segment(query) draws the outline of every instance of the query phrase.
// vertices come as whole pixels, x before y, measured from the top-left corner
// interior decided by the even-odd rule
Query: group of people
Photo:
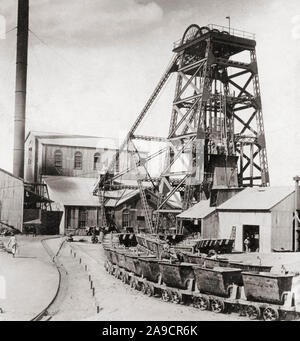
[[[183,262],[184,260],[182,254],[179,252],[176,253],[172,248],[171,248],[169,243],[165,243],[163,246],[163,249],[160,255],[160,259],[165,260],[170,260],[171,263],[178,261],[179,262]],[[212,249],[208,252],[207,257],[213,259],[217,259],[217,255],[216,251]]]

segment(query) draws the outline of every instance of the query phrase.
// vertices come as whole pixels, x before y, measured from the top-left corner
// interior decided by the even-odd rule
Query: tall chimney
[[[14,131],[14,141],[13,164],[13,174],[21,178],[24,178],[24,153],[25,131],[26,94],[27,74],[28,37],[29,6],[29,0],[18,0],[18,12],[17,45],[16,68],[15,104]]]

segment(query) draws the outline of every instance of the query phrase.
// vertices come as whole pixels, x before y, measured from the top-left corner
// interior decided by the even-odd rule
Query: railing
[[[210,32],[212,30],[217,30],[221,33],[224,33],[229,34],[233,36],[242,37],[242,38],[255,40],[255,35],[256,34],[245,31],[233,28],[227,26],[223,26],[214,24],[209,24],[205,27],[209,28]],[[180,46],[181,44],[182,39],[179,39],[173,43],[173,47],[174,49]],[[189,42],[193,40],[195,39],[189,39]],[[198,37],[194,38],[197,39]]]
[[[236,29],[234,28],[229,28],[229,27],[212,24],[207,25],[207,26],[210,30],[215,29],[219,30],[221,32],[227,32],[231,35],[240,37],[248,39],[255,39],[255,34],[245,31]]]

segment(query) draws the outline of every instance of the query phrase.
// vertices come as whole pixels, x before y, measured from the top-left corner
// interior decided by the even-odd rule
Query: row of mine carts
[[[215,250],[219,254],[227,253],[231,253],[233,248],[234,239],[198,239],[200,240],[193,239],[191,243],[187,243],[180,246],[183,251],[194,250],[199,251],[203,253],[207,253],[211,250]],[[152,238],[148,236],[147,237],[142,235],[136,235],[137,244],[145,248],[150,250],[154,253],[161,252],[163,246],[167,241],[169,244],[176,245],[182,239],[183,235],[170,235],[167,240],[159,240],[156,238]],[[126,245],[125,243],[122,244]]]
[[[225,259],[211,259],[186,253],[186,258],[184,262],[171,262],[167,260],[161,260],[153,255],[128,248],[104,247],[106,258],[105,267],[106,271],[132,287],[149,296],[161,297],[163,301],[167,301],[179,304],[189,304],[201,310],[211,310],[216,313],[237,312],[252,319],[263,319],[267,321],[299,317],[295,302],[295,298],[292,290],[293,274],[276,274],[270,272],[271,267],[264,267],[236,262],[230,262]]]

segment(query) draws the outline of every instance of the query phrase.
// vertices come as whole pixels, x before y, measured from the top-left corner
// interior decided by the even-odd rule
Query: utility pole
[[[25,131],[26,96],[27,76],[28,43],[29,6],[29,0],[18,0],[18,12],[17,35],[17,45],[16,68],[15,102],[14,131],[14,141],[13,164],[13,174],[18,177],[24,178],[24,153]]]

